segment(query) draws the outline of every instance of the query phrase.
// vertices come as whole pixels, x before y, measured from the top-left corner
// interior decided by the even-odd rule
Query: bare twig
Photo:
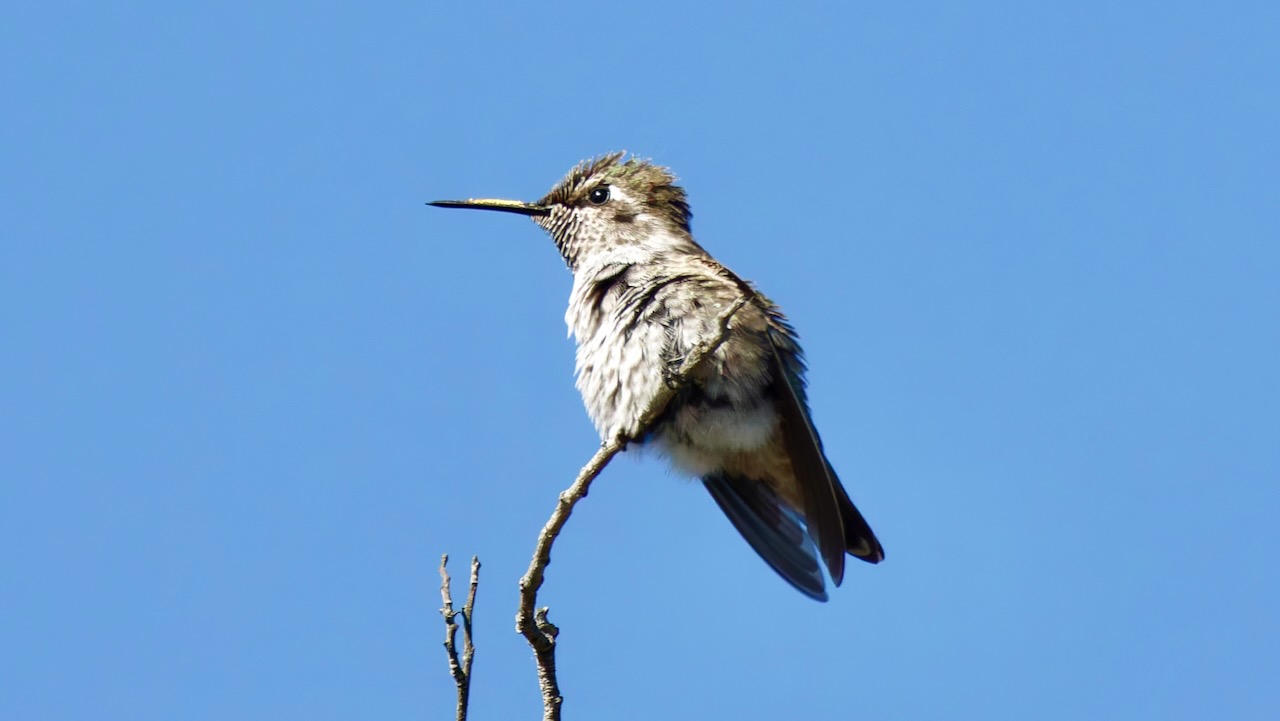
[[[744,292],[719,318],[719,330],[714,338],[705,340],[686,355],[677,372],[655,395],[638,422],[634,437],[621,430],[605,441],[580,472],[571,486],[560,494],[555,509],[539,535],[530,566],[520,582],[520,601],[515,628],[525,637],[535,654],[544,708],[544,721],[559,721],[563,699],[559,692],[555,663],[555,648],[558,628],[547,619],[548,607],[536,609],[537,594],[543,582],[546,567],[550,562],[551,549],[578,501],[587,496],[590,485],[616,454],[625,448],[636,437],[640,437],[661,414],[699,365],[713,354],[726,339],[732,317],[753,297],[753,291],[744,285]]]
[[[454,612],[450,584],[451,580],[447,570],[448,554],[443,554],[440,566],[442,605],[441,612],[446,624],[446,634],[444,645],[448,658],[451,675],[454,679],[457,690],[456,721],[466,721],[468,711],[471,671],[475,651],[472,639],[472,618],[480,565],[477,557],[472,557],[469,594],[461,612]],[[458,625],[454,618],[460,615],[462,620],[464,651],[460,662],[455,642]]]
[[[473,623],[472,625],[474,607],[479,578],[480,563],[477,556],[473,556],[471,560],[470,578],[468,596],[462,612],[463,620],[464,651],[463,656],[463,671],[468,681],[468,695],[475,651],[472,633]]]

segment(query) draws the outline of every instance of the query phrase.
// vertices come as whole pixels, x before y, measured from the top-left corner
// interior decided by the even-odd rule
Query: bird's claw
[[[681,387],[683,380],[681,374],[671,366],[667,365],[663,365],[662,370],[662,380],[669,390],[677,390]],[[677,363],[676,368],[680,367]]]

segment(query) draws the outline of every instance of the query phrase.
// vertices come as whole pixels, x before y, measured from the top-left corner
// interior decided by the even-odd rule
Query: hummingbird
[[[488,210],[527,216],[548,233],[574,277],[565,319],[576,344],[576,384],[593,423],[604,440],[619,435],[664,454],[676,470],[698,478],[741,535],[769,566],[801,593],[820,602],[828,600],[822,565],[838,587],[843,579],[846,553],[874,565],[884,559],[884,549],[842,485],[827,458],[809,412],[805,378],[806,366],[795,330],[775,304],[713,258],[692,236],[688,198],[670,170],[619,151],[581,162],[537,202],[494,199],[441,200],[428,203],[436,207]],[[748,299],[729,320],[723,343],[680,384],[675,376],[684,358],[704,341],[714,341],[722,333],[721,316],[744,294]],[[679,390],[660,416],[643,429],[640,424],[649,402],[665,383]]]

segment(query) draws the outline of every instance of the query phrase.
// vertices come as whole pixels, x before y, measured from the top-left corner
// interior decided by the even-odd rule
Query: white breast
[[[566,322],[577,343],[576,366],[576,385],[582,396],[588,413],[602,438],[610,438],[620,430],[632,435],[638,433],[637,423],[663,382],[659,356],[663,341],[663,329],[657,325],[639,324],[628,334],[629,321],[615,316],[616,294],[607,294],[597,306],[589,298],[593,273],[581,272],[575,274],[575,282],[566,316]]]

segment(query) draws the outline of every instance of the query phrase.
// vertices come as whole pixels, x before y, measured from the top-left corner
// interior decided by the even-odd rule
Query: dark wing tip
[[[768,334],[773,356],[771,370],[774,377],[772,386],[781,420],[782,439],[803,499],[803,512],[809,533],[815,541],[836,586],[843,581],[847,534],[843,523],[838,497],[838,483],[828,464],[798,389],[803,387],[797,369],[786,364],[774,332]]]

